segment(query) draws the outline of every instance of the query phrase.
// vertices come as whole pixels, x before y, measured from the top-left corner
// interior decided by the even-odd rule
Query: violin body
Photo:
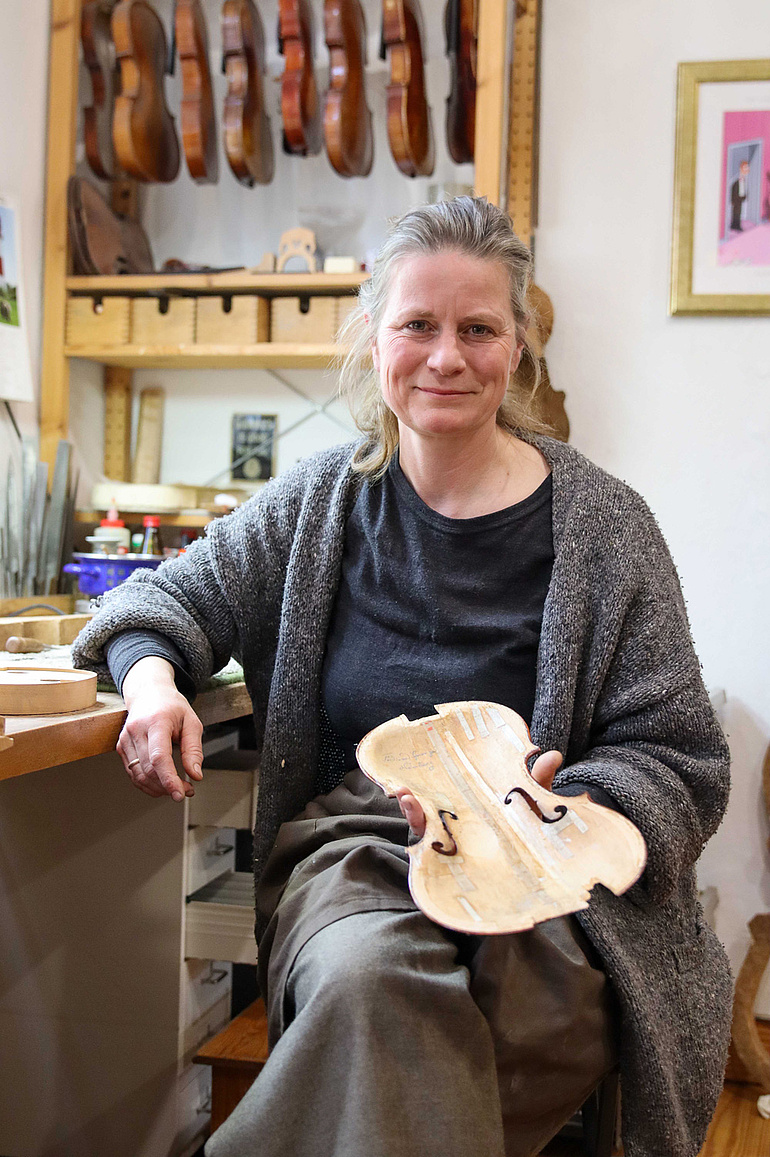
[[[387,128],[392,155],[400,171],[410,177],[431,175],[434,165],[434,143],[430,111],[426,95],[422,43],[422,18],[418,0],[383,0],[383,40],[390,66],[390,77],[387,89]]]
[[[113,122],[113,142],[120,165],[129,175],[146,182],[170,182],[177,176],[180,165],[180,152],[174,119],[165,104],[164,79],[167,68],[167,43],[162,23],[154,10],[146,0],[121,0],[112,12],[111,29],[121,73],[121,92],[116,98]]]
[[[476,0],[448,0],[445,12],[445,30],[448,56],[450,64],[450,94],[447,99],[446,124],[448,152],[457,164],[471,162],[474,158],[475,134],[477,30]]]
[[[84,108],[84,136],[87,161],[94,174],[104,180],[111,180],[116,175],[112,133],[112,125],[115,97],[119,87],[119,71],[111,31],[111,10],[116,0],[86,0],[81,11],[81,38],[84,62],[89,73],[92,87],[92,104]]]
[[[312,9],[308,0],[279,0],[279,38],[285,65],[281,83],[281,107],[286,151],[301,156],[318,154],[323,138],[321,105],[316,85],[313,67],[313,51],[314,31]]]
[[[508,707],[484,701],[467,701],[436,706],[438,714],[410,722],[404,715],[375,728],[358,744],[357,757],[362,770],[391,796],[400,788],[410,789],[425,811],[427,826],[423,840],[410,847],[409,887],[416,904],[434,921],[459,931],[481,934],[513,932],[588,907],[590,888],[599,881],[619,896],[641,876],[646,860],[646,846],[640,832],[627,818],[590,800],[589,796],[561,797],[543,788],[529,774],[525,760],[537,753],[525,722]]]
[[[176,45],[181,65],[182,90],[181,111],[181,128],[183,148],[190,176],[198,183],[215,183],[218,176],[218,157],[216,131],[216,121],[208,52],[208,34],[200,0],[175,0],[175,29]]]
[[[255,183],[269,183],[274,173],[274,157],[269,118],[265,110],[263,79],[265,68],[265,43],[261,18],[252,0],[225,0],[222,12],[222,37],[224,69],[228,84],[224,108],[224,135],[226,155],[233,173],[240,182],[249,186]]]
[[[325,40],[330,52],[330,81],[324,109],[324,137],[329,160],[335,170],[343,177],[366,176],[371,170],[373,159],[373,136],[372,117],[366,101],[365,84],[366,49],[366,30],[363,12],[359,0],[325,0],[324,11]]]

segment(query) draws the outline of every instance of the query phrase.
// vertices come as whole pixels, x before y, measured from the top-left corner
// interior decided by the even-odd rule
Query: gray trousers
[[[608,983],[574,917],[558,918],[518,934],[477,938],[453,933],[431,922],[419,911],[378,910],[347,915],[319,929],[301,946],[281,983],[268,992],[268,1017],[284,1026],[263,1070],[238,1107],[206,1144],[206,1157],[402,1157],[407,1151],[421,1157],[529,1157],[541,1149],[617,1061],[617,1018]]]

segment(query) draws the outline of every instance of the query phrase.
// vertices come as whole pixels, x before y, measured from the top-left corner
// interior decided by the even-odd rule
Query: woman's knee
[[[417,997],[417,990],[437,976],[455,969],[456,950],[443,936],[440,929],[427,920],[421,913],[384,911],[353,914],[325,927],[309,939],[297,955],[289,980],[298,1008],[309,999],[325,998],[338,1007],[342,1005],[352,1012],[362,1004],[395,1000],[403,993]]]

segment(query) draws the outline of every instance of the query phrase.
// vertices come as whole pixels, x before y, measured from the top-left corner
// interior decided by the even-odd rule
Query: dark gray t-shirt
[[[355,767],[355,745],[371,728],[402,713],[411,718],[432,714],[436,703],[467,699],[485,699],[506,704],[530,723],[535,694],[537,653],[543,610],[553,563],[550,475],[527,499],[500,511],[471,519],[452,519],[435,512],[418,497],[394,459],[381,482],[363,486],[347,524],[341,580],[330,625],[322,675],[322,697],[328,721],[345,749],[345,768]]]

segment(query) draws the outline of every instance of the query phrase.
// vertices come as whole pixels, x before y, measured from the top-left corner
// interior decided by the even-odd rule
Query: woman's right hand
[[[133,665],[125,677],[121,691],[129,712],[117,744],[117,749],[133,785],[152,797],[171,796],[176,802],[194,794],[193,785],[180,777],[174,764],[172,753],[173,743],[179,744],[184,772],[193,780],[202,780],[202,724],[187,700],[176,688],[173,667],[168,661],[156,656],[147,656]]]

